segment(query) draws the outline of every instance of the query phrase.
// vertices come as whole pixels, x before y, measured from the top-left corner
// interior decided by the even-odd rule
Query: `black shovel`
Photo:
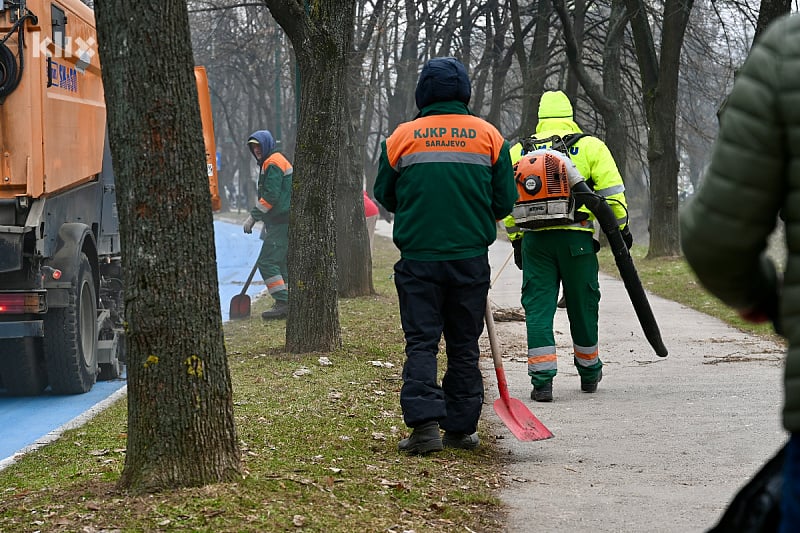
[[[250,317],[251,313],[251,298],[246,293],[257,269],[257,262],[253,267],[243,287],[242,291],[231,299],[229,315],[230,319],[240,319]]]

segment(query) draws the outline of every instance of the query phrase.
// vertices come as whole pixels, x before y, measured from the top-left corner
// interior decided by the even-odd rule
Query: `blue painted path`
[[[36,397],[0,397],[0,469],[13,462],[14,455],[55,438],[60,431],[79,424],[96,406],[124,393],[125,379],[99,382],[88,393],[77,395],[63,395],[55,396],[47,394]],[[219,285],[220,303],[223,321],[227,321],[231,298],[240,292],[260,251],[261,241],[258,237],[259,224],[252,234],[244,234],[240,225],[221,221],[214,221],[214,231]],[[257,271],[246,294],[254,297],[265,288]]]

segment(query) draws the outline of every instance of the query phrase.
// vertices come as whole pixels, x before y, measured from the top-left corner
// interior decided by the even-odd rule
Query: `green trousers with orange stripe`
[[[288,272],[287,265],[288,243],[288,223],[265,224],[260,238],[264,241],[257,262],[257,266],[268,291],[275,301],[288,301]]]
[[[522,245],[523,275],[521,301],[526,317],[528,353],[528,370],[533,387],[538,387],[552,380],[557,372],[557,356],[553,325],[558,302],[559,286],[563,286],[573,346],[573,360],[582,381],[597,381],[602,367],[598,352],[598,318],[600,294],[598,276],[598,263],[591,232],[578,230],[555,229],[524,232]]]

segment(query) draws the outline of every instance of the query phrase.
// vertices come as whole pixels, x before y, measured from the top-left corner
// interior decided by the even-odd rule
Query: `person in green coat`
[[[415,94],[419,115],[413,120],[399,125],[383,143],[374,190],[375,199],[394,215],[393,239],[402,256],[393,269],[406,345],[400,403],[406,425],[414,431],[397,445],[400,452],[422,454],[439,451],[446,447],[473,449],[479,445],[477,426],[483,404],[483,387],[478,340],[483,330],[490,279],[488,248],[496,238],[496,221],[510,213],[517,198],[507,143],[494,126],[469,112],[471,88],[464,64],[452,57],[430,59],[422,69]],[[443,335],[448,365],[440,385],[438,381],[437,352]]]
[[[800,104],[800,16],[794,15],[775,20],[757,41],[739,72],[720,118],[720,129],[712,149],[711,162],[697,191],[680,213],[681,246],[686,259],[702,285],[745,319],[752,322],[772,321],[778,331],[782,331],[788,342],[785,367],[783,423],[790,436],[785,452],[780,532],[800,532]],[[785,224],[787,258],[782,282],[773,261],[766,256],[768,239],[780,218]]]
[[[288,277],[287,264],[289,213],[291,197],[293,167],[283,154],[277,150],[276,143],[269,130],[260,130],[253,133],[248,139],[247,145],[260,167],[258,182],[258,201],[243,225],[244,232],[250,234],[257,221],[263,221],[262,246],[257,262],[258,269],[274,302],[273,308],[262,313],[262,318],[266,320],[284,318],[288,313]]]

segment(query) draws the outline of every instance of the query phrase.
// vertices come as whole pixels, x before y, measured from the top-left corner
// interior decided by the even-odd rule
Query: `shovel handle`
[[[500,395],[504,402],[508,403],[510,398],[507,381],[506,379],[495,329],[490,301],[487,299],[485,314],[485,322],[490,343],[491,351],[497,379]]]
[[[251,282],[258,267],[257,261],[253,266],[245,283],[240,293],[240,296],[245,294],[248,289]]]

